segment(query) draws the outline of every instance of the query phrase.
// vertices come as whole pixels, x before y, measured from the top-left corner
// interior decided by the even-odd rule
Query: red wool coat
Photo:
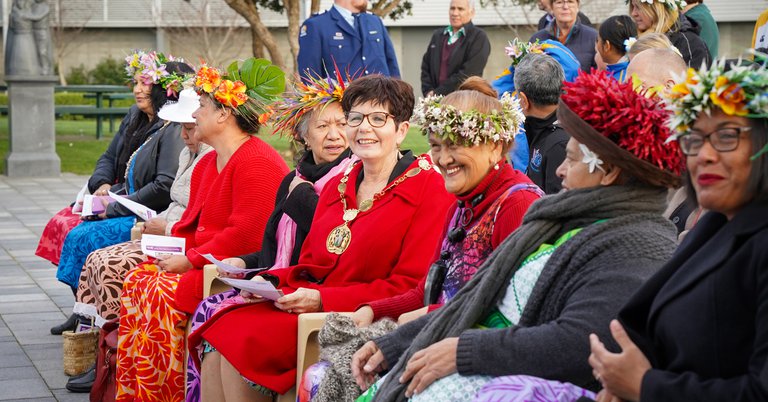
[[[199,161],[192,174],[189,204],[180,221],[173,226],[171,235],[186,238],[186,255],[195,268],[182,276],[176,291],[176,304],[179,309],[191,314],[202,299],[202,267],[209,262],[201,255],[211,253],[219,259],[260,250],[264,229],[271,213],[278,188],[282,179],[290,171],[281,156],[267,144],[253,136],[235,152],[222,170],[218,172],[216,161],[216,152],[211,152]]]
[[[400,294],[416,286],[426,273],[433,258],[433,252],[440,238],[446,213],[455,198],[446,192],[443,180],[439,173],[430,169],[404,181],[377,200],[368,212],[360,214],[350,225],[352,239],[346,251],[340,256],[326,251],[326,240],[329,233],[342,222],[343,209],[337,189],[341,176],[331,180],[320,196],[312,226],[302,249],[298,265],[269,272],[279,277],[282,289],[287,294],[300,287],[314,288],[320,291],[324,311],[351,311],[359,304]],[[189,345],[195,345],[203,338],[211,344],[248,379],[280,393],[285,393],[295,384],[297,328],[297,315],[285,313],[274,307],[273,303],[258,303],[236,306],[215,316],[190,337]],[[350,181],[345,193],[347,205],[357,205],[354,181],[362,167],[359,162],[349,175]],[[324,280],[320,283],[309,281],[308,276]],[[418,166],[416,161],[410,167]]]

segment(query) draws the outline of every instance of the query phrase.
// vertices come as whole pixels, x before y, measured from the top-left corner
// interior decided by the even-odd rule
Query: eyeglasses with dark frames
[[[683,154],[687,156],[697,156],[706,141],[709,141],[713,148],[719,152],[731,152],[738,148],[740,139],[742,133],[751,130],[751,127],[724,127],[706,134],[693,130],[679,137],[678,142]]]
[[[366,114],[361,113],[357,112],[348,112],[346,115],[347,121],[347,125],[351,127],[359,127],[367,117],[368,121],[371,127],[378,128],[383,127],[387,123],[387,119],[391,117],[394,119],[395,116],[389,113],[385,112],[374,112]]]

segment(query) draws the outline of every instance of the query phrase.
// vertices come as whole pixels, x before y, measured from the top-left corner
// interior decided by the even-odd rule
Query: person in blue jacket
[[[307,19],[300,28],[299,39],[298,70],[300,75],[304,77],[309,73],[323,77],[336,75],[336,69],[343,76],[367,75],[376,73],[399,78],[400,72],[393,46],[381,18],[366,11],[368,4],[368,0],[334,0],[334,5],[326,12],[314,15]]]

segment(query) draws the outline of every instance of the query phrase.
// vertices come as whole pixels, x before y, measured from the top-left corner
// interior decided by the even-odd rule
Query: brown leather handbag
[[[114,319],[104,324],[99,334],[98,351],[98,356],[96,362],[96,377],[90,393],[90,402],[113,402],[116,398],[116,355],[118,343],[118,335],[119,319]]]

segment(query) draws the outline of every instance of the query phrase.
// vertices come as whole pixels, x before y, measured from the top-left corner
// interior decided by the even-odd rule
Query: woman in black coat
[[[620,354],[607,351],[596,335],[591,336],[592,353],[589,360],[596,378],[603,383],[604,390],[597,400],[610,400],[615,397],[631,401],[768,401],[768,235],[768,106],[750,101],[768,91],[768,71],[762,68],[753,70],[725,67],[722,63],[709,71],[702,70],[675,87],[668,101],[675,115],[672,122],[681,129],[678,139],[682,152],[687,156],[688,184],[701,208],[708,210],[685,239],[671,260],[634,295],[611,324],[611,331],[622,350]],[[726,77],[729,91],[718,91],[723,82],[716,77]],[[704,90],[696,93],[690,90],[695,86]]]

